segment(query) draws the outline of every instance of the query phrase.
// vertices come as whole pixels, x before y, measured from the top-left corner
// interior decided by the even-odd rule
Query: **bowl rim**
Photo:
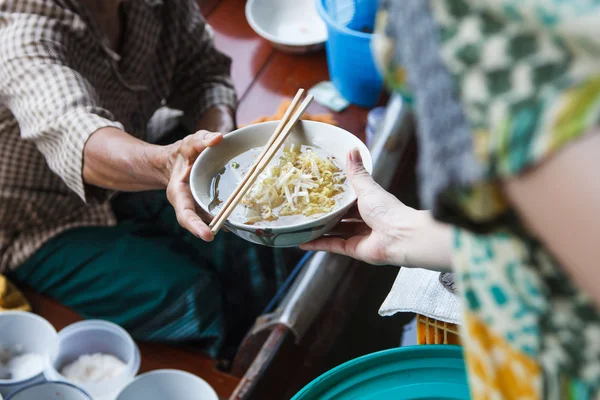
[[[273,226],[256,224],[252,225],[234,222],[228,219],[225,222],[239,229],[252,232],[259,230],[264,230],[268,229],[272,231],[287,232],[291,232],[305,229],[319,225],[341,210],[348,209],[357,201],[356,193],[353,191],[344,204],[328,213],[322,215],[317,218],[298,224]],[[363,163],[366,170],[371,174],[373,169],[372,159],[369,148],[363,142],[350,132],[337,126],[317,121],[302,120],[301,123],[311,125],[323,125],[353,136],[360,143],[359,147],[363,156]],[[280,121],[268,121],[249,125],[231,132],[226,136],[233,135],[235,136],[243,134],[244,131],[256,128],[261,125],[273,125],[274,128]],[[207,213],[212,216],[214,215],[208,211],[208,207],[204,204],[200,202],[196,193],[197,191],[192,179],[190,179],[190,189],[197,204]],[[212,150],[207,147],[199,156],[192,167],[190,177],[194,176],[197,172],[202,158],[207,156],[204,155]],[[368,156],[365,160],[364,154]]]
[[[93,398],[82,388],[74,384],[69,382],[55,381],[45,381],[43,382],[39,382],[28,385],[21,388],[10,394],[5,400],[12,400],[16,396],[26,390],[39,386],[53,384],[64,386],[74,389],[78,391],[85,397],[90,400]]]
[[[54,333],[54,346],[57,347],[58,345],[58,333],[53,325],[46,319],[37,314],[28,311],[14,310],[9,310],[0,312],[0,319],[4,315],[18,315],[38,321],[50,328]],[[31,381],[34,380],[44,373],[44,370],[52,355],[50,354],[45,354],[44,369],[36,374],[26,378],[18,380],[6,379],[0,379],[0,386],[3,387],[13,386],[26,384]]]
[[[112,322],[98,319],[85,320],[78,321],[67,326],[57,333],[57,339],[58,344],[54,353],[49,357],[47,369],[48,373],[53,377],[52,381],[59,382],[65,382],[74,385],[78,385],[66,377],[55,367],[55,363],[60,353],[60,343],[64,340],[68,340],[72,335],[80,333],[90,329],[97,330],[102,330],[117,334],[125,340],[129,346],[130,360],[125,364],[126,368],[120,375],[98,382],[90,382],[79,385],[89,390],[103,388],[120,380],[128,375],[132,378],[136,376],[139,371],[141,364],[141,354],[138,345],[130,334],[122,327]],[[90,353],[81,353],[85,355]]]
[[[205,380],[199,376],[189,372],[181,370],[175,369],[158,369],[143,373],[135,377],[133,380],[120,390],[115,399],[118,400],[123,393],[132,385],[138,381],[142,379],[146,378],[150,376],[166,374],[171,375],[182,375],[188,377],[194,378],[194,380],[198,380],[208,387],[212,392],[211,394],[214,395],[214,399],[220,399],[214,388]]]
[[[303,47],[324,44],[328,38],[327,27],[325,22],[320,15],[318,11],[317,15],[325,26],[325,34],[323,39],[318,41],[307,41],[303,42],[284,40],[271,34],[261,27],[256,20],[252,12],[252,7],[257,0],[249,0],[246,2],[245,9],[246,19],[251,27],[257,34],[271,42],[277,44],[292,47]]]

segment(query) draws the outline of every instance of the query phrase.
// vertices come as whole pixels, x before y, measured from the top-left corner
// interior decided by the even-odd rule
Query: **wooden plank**
[[[233,57],[232,76],[239,98],[243,97],[273,52],[273,48],[269,43],[258,36],[250,27],[245,17],[245,0],[222,0],[210,14],[207,19],[215,31],[215,43],[218,49]]]
[[[305,55],[290,55],[276,50],[268,63],[254,84],[242,99],[238,111],[238,123],[243,124],[248,124],[259,117],[271,115],[275,112],[281,102],[286,98],[291,98],[297,91],[301,87],[308,90],[317,83],[329,79],[326,57],[324,51],[315,54]],[[334,113],[314,101],[307,112],[312,113],[333,113],[335,118],[341,127],[350,131],[364,140],[366,123],[367,109],[353,106],[339,113]]]
[[[177,346],[160,343],[145,343],[138,343],[141,354],[141,364],[140,373],[158,369],[177,369],[189,372],[200,377],[208,382],[222,399],[228,398],[233,392],[238,383],[239,379],[219,371],[216,367],[214,361],[207,356],[189,347]],[[37,314],[47,319],[58,331],[71,324],[83,320],[80,316],[72,310],[47,297],[26,288],[24,293]]]

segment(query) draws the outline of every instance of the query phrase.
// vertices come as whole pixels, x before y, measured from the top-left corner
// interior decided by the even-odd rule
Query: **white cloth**
[[[416,268],[401,268],[390,292],[380,308],[379,314],[383,316],[390,316],[400,312],[409,312],[419,314],[442,321],[451,323],[460,324],[462,319],[460,299],[458,295],[452,293],[443,286],[439,281],[439,272]]]

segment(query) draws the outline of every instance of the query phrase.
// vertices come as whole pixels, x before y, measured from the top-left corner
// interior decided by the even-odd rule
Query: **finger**
[[[299,246],[302,250],[309,251],[325,251],[331,253],[339,254],[349,256],[346,251],[345,244],[346,240],[342,238],[334,238],[322,237],[313,241],[302,244]]]
[[[202,151],[208,147],[211,147],[216,145],[222,141],[223,135],[220,133],[204,131],[198,131],[198,132],[183,139],[180,149],[182,155],[187,160],[189,165],[193,164],[193,163]]]
[[[351,238],[356,236],[356,234],[352,233],[328,233],[323,235],[323,238],[337,238],[345,240],[349,240]]]
[[[199,205],[195,204],[195,208],[196,212],[205,223],[206,224],[210,224],[215,217],[211,214],[203,210]],[[220,229],[226,232],[230,232],[230,230],[225,226],[224,226]]]
[[[195,203],[189,190],[189,186],[185,183],[176,184],[170,185],[167,190],[167,196],[174,208],[176,212],[177,219],[180,225],[202,240],[209,242],[213,240],[214,236],[208,227],[195,211]]]
[[[362,259],[357,252],[358,244],[367,238],[366,236],[355,236],[348,239],[323,237],[307,243],[300,245],[300,249],[311,251],[323,251],[348,256],[357,259]]]
[[[192,210],[188,208],[184,208],[178,207],[177,212],[177,217],[180,224],[186,229],[192,233],[196,236],[207,242],[210,242],[215,238],[204,221]]]
[[[215,217],[211,214],[205,211],[197,204],[195,204],[195,210],[196,212],[205,223],[209,224],[214,218]]]
[[[365,169],[360,152],[359,148],[354,148],[349,153],[347,159],[347,170],[348,176],[357,195],[359,197],[369,194],[373,194],[383,190],[373,179],[367,170]]]
[[[202,139],[203,145],[206,147],[211,147],[215,146],[221,142],[223,138],[223,134],[219,132],[200,131],[195,134],[201,137]]]
[[[352,257],[363,261],[373,265],[382,265],[386,263],[386,256],[383,248],[372,235],[364,236],[365,237],[357,236],[349,238],[345,241],[345,251]]]

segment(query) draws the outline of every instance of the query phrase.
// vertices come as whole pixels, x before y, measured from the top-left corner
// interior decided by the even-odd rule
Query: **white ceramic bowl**
[[[48,321],[41,317],[32,313],[19,311],[8,311],[4,312],[0,312],[0,346],[9,349],[18,349],[26,353],[30,352],[39,354],[44,357],[44,364],[47,364],[57,345],[57,334],[55,329]],[[21,388],[35,383],[44,381],[43,365],[40,373],[24,379],[18,380],[6,380],[0,379],[0,394],[5,397]]]
[[[156,370],[140,375],[118,395],[117,400],[206,400],[220,400],[214,390],[207,382],[192,374],[183,371],[173,370]]]
[[[48,367],[45,372],[46,378],[51,381],[65,382],[79,386],[87,392],[96,400],[114,400],[121,389],[132,382],[139,369],[141,360],[139,349],[129,334],[122,328],[115,324],[106,321],[96,320],[87,320],[70,325],[59,332],[57,350],[52,356]],[[66,365],[74,361],[81,355],[99,353],[114,355],[126,364],[125,371],[118,376],[98,383],[77,384],[70,381],[60,374],[60,370]]]
[[[193,166],[190,178],[191,191],[195,199],[202,209],[207,212],[210,201],[210,185],[215,174],[234,157],[253,148],[263,146],[267,143],[279,122],[273,121],[248,126],[226,135],[222,143],[201,153]],[[263,224],[248,225],[228,220],[225,225],[229,230],[247,241],[273,247],[294,247],[322,236],[334,227],[355,202],[357,197],[349,186],[350,194],[344,197],[344,203],[337,205],[336,209],[330,213],[297,225],[272,226]],[[359,148],[366,169],[371,173],[372,163],[369,151],[362,141],[349,132],[329,124],[311,121],[302,121],[297,123],[287,142],[316,146],[325,150],[341,162],[344,169],[347,153],[354,148]]]
[[[317,12],[314,0],[248,0],[246,4],[246,17],[253,30],[259,35],[272,43],[275,47],[284,51],[295,53],[305,53],[322,49],[327,39],[327,28]]]
[[[71,384],[59,382],[41,382],[21,389],[10,396],[7,400],[93,400],[90,396],[81,389]]]

